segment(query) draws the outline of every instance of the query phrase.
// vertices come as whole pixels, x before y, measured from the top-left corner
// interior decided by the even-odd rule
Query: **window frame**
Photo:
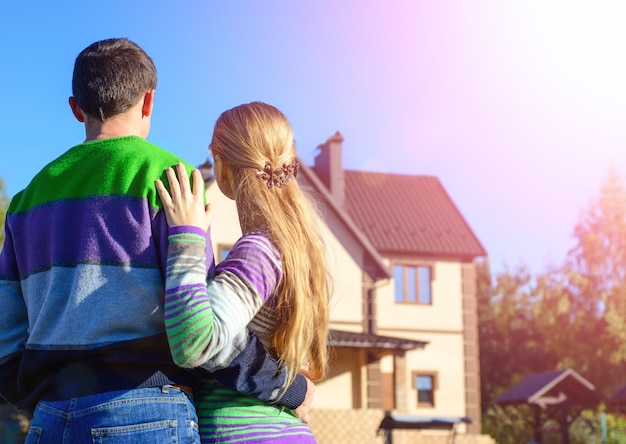
[[[392,270],[394,282],[394,302],[398,304],[430,305],[433,306],[433,292],[434,270],[434,265],[422,262],[398,261],[392,262]],[[421,301],[423,297],[421,271],[427,268],[430,278],[428,284],[428,302]],[[402,275],[402,282],[398,281],[396,273],[396,267],[401,267]],[[402,291],[402,299],[399,298],[399,285],[401,285]],[[415,288],[414,293],[410,291],[411,286]]]
[[[412,371],[412,384],[413,388],[416,392],[416,402],[418,408],[434,408],[436,405],[436,392],[438,389],[438,377],[437,372],[431,371]],[[417,382],[418,377],[427,377],[431,378],[432,389],[430,390],[432,402],[421,402],[419,399],[419,390]]]

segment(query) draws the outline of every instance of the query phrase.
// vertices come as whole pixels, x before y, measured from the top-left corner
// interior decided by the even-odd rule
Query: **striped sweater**
[[[206,271],[204,267],[205,238],[198,229],[191,227],[177,227],[170,229],[166,284],[165,315],[166,330],[175,361],[181,365],[194,367],[200,364],[210,370],[223,367],[243,345],[249,328],[267,344],[275,325],[273,310],[273,296],[282,277],[282,266],[279,254],[265,233],[246,233],[235,244],[224,261],[218,264],[215,277],[205,284]],[[202,443],[315,443],[311,430],[289,411],[275,404],[244,396],[218,384],[207,382],[199,388],[196,400]],[[281,394],[277,391],[272,401]]]
[[[180,161],[178,157],[136,136],[90,141],[72,148],[42,169],[25,189],[12,199],[5,222],[5,242],[0,257],[0,393],[10,403],[31,412],[39,398],[65,399],[99,392],[174,384],[196,386],[199,374],[176,366],[171,356],[165,331],[163,306],[165,266],[167,255],[167,226],[154,184],[156,177],[166,181],[164,170]],[[240,379],[224,379],[234,388],[267,400],[284,382],[254,375],[246,363],[261,361],[277,371],[275,363],[250,339],[233,362],[243,371]],[[214,269],[212,253],[207,249],[206,270]],[[241,385],[243,379],[257,381],[257,387]],[[234,364],[224,361],[223,366]]]

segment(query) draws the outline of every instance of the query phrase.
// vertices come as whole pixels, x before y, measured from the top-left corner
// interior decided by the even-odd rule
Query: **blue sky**
[[[338,130],[344,135],[343,167],[350,169],[437,176],[490,254],[493,270],[525,264],[537,271],[564,259],[579,212],[596,196],[611,166],[626,177],[626,29],[626,8],[620,1],[532,0],[522,2],[394,0],[390,2],[368,0],[297,2],[286,0],[147,1],[117,0],[102,2],[6,0],[0,7],[0,126],[3,136],[0,171],[10,196],[18,192],[43,165],[84,139],[83,127],[73,119],[67,104],[73,61],[78,52],[96,40],[112,37],[127,37],[141,45],[154,59],[160,75],[150,140],[197,164],[204,162],[213,124],[221,111],[246,101],[263,100],[280,108],[292,121],[300,156],[311,165],[318,145]]]

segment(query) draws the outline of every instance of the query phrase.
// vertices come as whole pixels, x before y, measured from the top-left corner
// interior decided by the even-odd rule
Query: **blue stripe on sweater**
[[[56,267],[48,271],[35,274],[21,282],[25,297],[29,298],[28,305],[32,307],[42,307],[38,313],[31,313],[30,322],[32,326],[29,339],[29,347],[74,349],[91,348],[112,342],[132,339],[163,332],[163,315],[162,302],[164,295],[164,285],[159,269],[140,269],[123,266],[80,265],[75,268],[66,268]],[[65,289],[72,288],[76,290],[68,294]]]

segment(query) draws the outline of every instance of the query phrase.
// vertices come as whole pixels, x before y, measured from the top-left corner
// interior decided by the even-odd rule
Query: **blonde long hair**
[[[242,232],[263,231],[268,233],[280,252],[283,266],[283,277],[279,287],[275,305],[276,328],[271,337],[271,349],[288,368],[290,383],[304,363],[308,365],[308,377],[314,381],[319,381],[325,376],[327,367],[328,311],[330,290],[323,243],[317,227],[316,213],[308,197],[303,193],[296,180],[292,180],[279,187],[269,187],[258,175],[268,162],[275,168],[294,164],[296,155],[291,125],[280,110],[259,101],[235,107],[222,113],[216,123],[210,148],[215,158],[222,162],[234,173],[231,185],[238,211]]]

